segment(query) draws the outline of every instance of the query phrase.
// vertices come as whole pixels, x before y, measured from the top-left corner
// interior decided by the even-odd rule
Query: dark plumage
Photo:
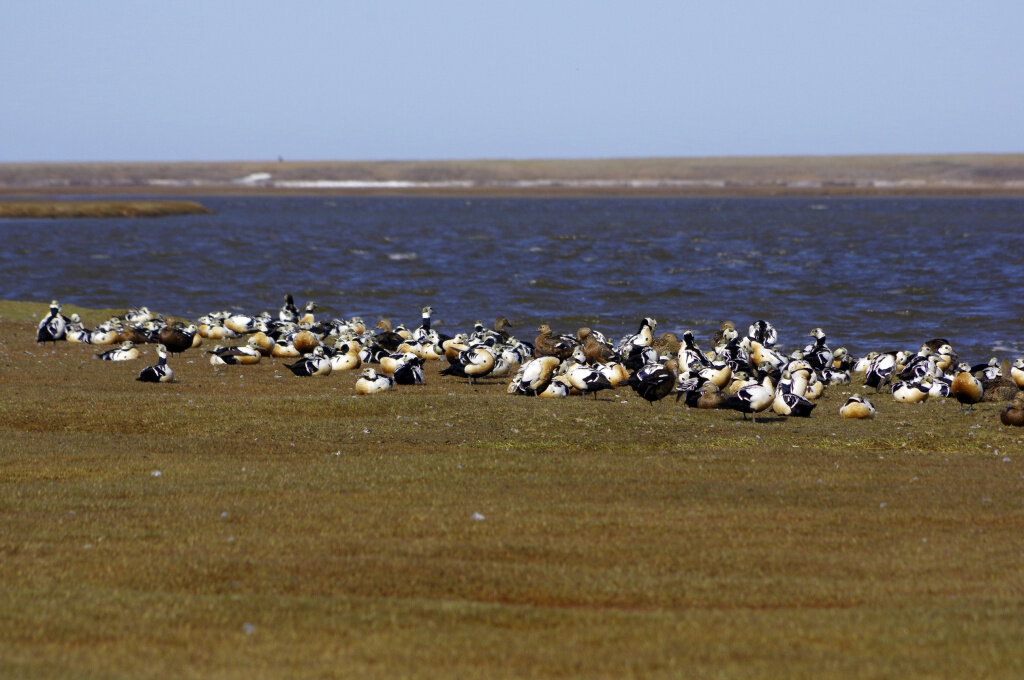
[[[187,327],[183,328],[179,326],[164,326],[157,333],[157,342],[164,345],[169,353],[173,354],[177,354],[193,347],[194,339],[198,329],[193,323]]]
[[[1010,378],[1002,376],[994,378],[981,380],[983,391],[981,402],[1000,402],[1014,399],[1019,391],[1017,384]]]
[[[626,383],[641,397],[653,405],[653,402],[662,399],[671,392],[674,386],[676,377],[672,371],[657,363],[648,363],[639,369]]]
[[[394,370],[393,378],[395,383],[401,385],[419,385],[424,383],[424,374],[422,368],[424,360],[418,357],[409,357],[401,361]]]

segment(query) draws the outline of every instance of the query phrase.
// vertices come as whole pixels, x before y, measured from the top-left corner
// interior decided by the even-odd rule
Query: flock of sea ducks
[[[373,394],[424,382],[423,363],[435,360],[448,362],[440,374],[474,381],[484,378],[509,380],[507,393],[544,398],[583,396],[626,385],[651,404],[672,395],[694,409],[732,409],[752,418],[768,410],[783,416],[809,417],[828,385],[849,384],[856,377],[877,394],[886,389],[896,402],[917,403],[930,398],[953,398],[967,411],[980,401],[1009,401],[999,414],[1002,424],[1024,427],[1024,359],[972,365],[959,361],[949,341],[939,338],[925,341],[917,351],[871,352],[856,359],[844,347],[830,348],[822,328],[812,329],[808,345],[787,355],[776,349],[777,331],[767,320],[757,320],[743,333],[731,322],[723,322],[707,352],[699,348],[692,332],[655,334],[657,321],[643,317],[636,332],[612,342],[596,329],[581,328],[573,335],[557,335],[544,323],[531,343],[510,334],[511,322],[500,316],[490,329],[478,321],[472,330],[448,336],[431,327],[432,308],[424,306],[418,327],[411,329],[383,318],[371,329],[360,318],[317,320],[313,301],[298,309],[289,293],[276,317],[268,312],[256,315],[214,311],[191,324],[171,323],[141,306],[86,330],[77,314],[67,317],[55,299],[37,329],[37,343],[63,341],[113,347],[95,355],[101,360],[124,361],[140,358],[139,344],[154,343],[159,362],[143,369],[137,379],[146,382],[170,382],[176,379],[167,357],[200,346],[204,339],[237,343],[216,345],[207,352],[213,366],[259,363],[264,356],[295,360],[285,366],[298,377],[323,377],[340,371],[358,371],[356,394]],[[855,393],[839,409],[840,417],[850,419],[874,418],[876,409],[868,398]]]

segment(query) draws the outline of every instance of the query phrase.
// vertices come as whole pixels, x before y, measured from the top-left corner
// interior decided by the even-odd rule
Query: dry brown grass
[[[835,415],[844,390],[833,387],[811,419],[744,422],[733,412],[692,411],[668,401],[650,407],[626,389],[592,400],[551,401],[508,396],[502,382],[472,386],[428,372],[428,385],[371,397],[354,397],[354,375],[335,374],[323,380],[295,378],[276,361],[215,371],[195,349],[170,360],[180,381],[166,386],[133,380],[154,355],[120,365],[95,360],[90,346],[34,344],[34,323],[46,304],[2,303],[0,307],[0,482],[0,676],[25,678],[620,677],[1021,677],[1024,673],[1024,584],[1019,567],[1024,546],[1023,433],[1000,426],[995,403],[963,415],[952,402],[906,406],[878,397],[879,417],[873,422],[843,422]],[[84,312],[86,321],[105,319],[108,312]]]
[[[0,201],[0,218],[62,218],[157,217],[175,215],[208,213],[211,212],[199,203],[191,201],[131,201],[121,200],[115,201],[95,200],[89,201],[69,200]]]

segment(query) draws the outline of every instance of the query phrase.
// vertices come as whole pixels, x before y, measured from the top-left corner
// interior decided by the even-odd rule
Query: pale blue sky
[[[1024,2],[881,1],[671,2],[283,2],[191,0],[176,2],[65,2],[0,0],[5,29],[0,44],[0,74],[6,97],[0,112],[0,161],[203,160],[360,160],[486,158],[551,158],[890,153],[1024,152]]]

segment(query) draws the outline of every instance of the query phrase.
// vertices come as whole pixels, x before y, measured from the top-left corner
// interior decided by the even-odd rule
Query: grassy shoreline
[[[0,219],[31,219],[46,218],[53,219],[76,218],[157,217],[191,214],[207,214],[212,212],[199,203],[194,201],[90,200],[63,200],[24,200],[14,201],[0,200]]]
[[[848,390],[830,388],[811,419],[744,422],[737,413],[691,410],[667,401],[651,407],[625,389],[595,400],[540,400],[507,395],[504,380],[471,386],[427,368],[427,384],[371,397],[355,397],[353,374],[319,380],[295,378],[275,360],[215,370],[198,349],[170,359],[180,382],[153,386],[133,379],[155,356],[119,365],[95,360],[90,346],[34,344],[34,329],[47,304],[1,302],[0,312],[0,453],[5,464],[0,499],[0,674],[12,677],[465,677],[764,677],[784,672],[787,677],[1012,677],[1024,674],[1021,556],[1024,500],[1020,493],[1023,432],[1000,426],[997,403],[961,415],[954,403],[898,404],[879,395],[876,421],[842,421],[835,412]],[[109,310],[80,310],[88,324],[109,317]]]

